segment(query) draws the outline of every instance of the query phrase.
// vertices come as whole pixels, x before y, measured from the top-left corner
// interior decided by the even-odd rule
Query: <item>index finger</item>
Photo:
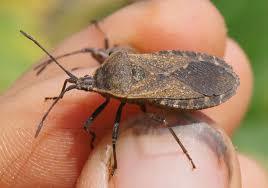
[[[103,30],[112,44],[122,45],[126,44],[134,47],[141,51],[157,51],[163,49],[176,49],[206,52],[213,55],[223,56],[226,36],[226,31],[223,19],[216,9],[212,5],[207,6],[210,2],[202,2],[179,0],[170,0],[166,1],[149,1],[136,3],[121,10],[115,13],[101,21],[100,25]],[[59,45],[52,54],[58,55],[86,47],[103,47],[103,35],[96,29],[93,24],[84,30],[72,36]],[[36,77],[35,72],[31,70],[24,75],[16,82],[16,86],[11,89],[15,91],[21,88],[57,75],[64,73],[54,65],[50,65],[40,76]],[[93,67],[99,64],[87,54],[83,54],[66,58],[61,61],[67,69],[83,66]],[[214,16],[207,15],[212,11]]]

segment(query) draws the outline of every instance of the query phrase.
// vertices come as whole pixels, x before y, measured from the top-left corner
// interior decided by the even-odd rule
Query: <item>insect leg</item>
[[[61,93],[64,91],[68,82],[71,82],[71,79],[66,79],[64,82],[63,86],[62,87]],[[55,100],[60,96],[57,96],[53,97],[45,97],[45,101],[50,100]]]
[[[196,166],[193,161],[187,150],[182,143],[172,128],[168,126],[168,124],[164,117],[160,117],[160,116],[154,113],[149,113],[151,114],[148,114],[153,120],[163,123],[165,127],[167,127],[169,131],[172,135],[181,148],[183,152],[186,156],[190,162],[192,166],[193,169],[197,168],[196,167]]]
[[[187,150],[182,143],[172,128],[168,126],[168,125],[165,119],[163,121],[164,124],[168,129],[174,138],[181,148],[183,152],[186,156],[187,157],[191,164],[193,169],[197,168],[196,167],[196,166],[193,161]]]
[[[108,104],[110,100],[110,98],[106,98],[105,102],[102,103],[91,115],[86,121],[83,128],[84,128],[84,130],[90,133],[92,137],[91,142],[91,147],[93,150],[94,146],[93,143],[96,137],[96,135],[93,131],[89,130],[90,125],[91,125],[94,120],[105,108]]]
[[[103,34],[104,38],[104,45],[105,49],[108,49],[110,47],[109,42],[109,40],[106,34],[101,28],[99,25],[99,22],[96,20],[92,20],[91,23],[94,24],[97,29]]]
[[[141,104],[139,105],[141,110],[142,111],[145,113],[147,112],[147,109],[145,104]]]
[[[60,55],[55,57],[56,60],[59,59],[74,55],[83,53],[87,53],[91,54],[92,57],[101,64],[102,64],[105,59],[110,55],[105,52],[106,51],[96,48],[83,48],[81,49],[67,53]],[[36,75],[38,75],[54,60],[50,59],[43,62],[42,62],[35,67],[34,68],[37,72],[36,71]]]
[[[55,100],[59,97],[57,96],[53,97],[45,97],[45,101],[50,100]]]
[[[43,124],[46,118],[57,102],[63,97],[66,92],[76,88],[76,85],[71,85],[66,88],[66,86],[69,81],[69,79],[68,79],[64,81],[63,87],[61,92],[57,98],[55,99],[50,107],[44,115],[41,120],[41,121],[38,126],[35,134],[35,139],[39,134],[40,133],[42,126],[43,128]]]
[[[119,132],[119,125],[121,118],[122,111],[123,107],[125,104],[125,102],[121,102],[120,106],[119,106],[117,111],[114,125],[112,135],[112,139],[113,155],[114,161],[112,173],[113,175],[114,173],[117,168],[117,164],[116,149],[116,142],[118,138]]]
[[[55,57],[55,59],[59,59],[70,56],[83,53],[90,53],[93,58],[101,64],[102,64],[105,59],[109,56],[105,51],[110,47],[108,38],[104,31],[103,31],[96,20],[94,20],[90,23],[94,24],[97,29],[103,34],[104,38],[104,48],[105,50],[98,49],[96,48],[85,48],[67,53],[60,55]],[[38,75],[53,61],[49,59],[49,60],[43,62],[34,67],[34,70],[37,70],[36,74]]]

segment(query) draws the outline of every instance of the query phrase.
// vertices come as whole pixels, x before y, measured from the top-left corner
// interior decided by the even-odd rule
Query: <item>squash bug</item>
[[[239,77],[233,72],[232,67],[223,60],[217,57],[198,52],[171,50],[162,51],[151,53],[137,53],[133,50],[125,48],[109,47],[107,38],[105,36],[105,49],[87,48],[58,56],[54,57],[46,50],[32,37],[25,32],[21,31],[23,35],[32,41],[44,51],[51,59],[37,66],[38,74],[42,72],[47,65],[52,62],[56,63],[69,77],[64,82],[61,92],[58,97],[52,97],[46,99],[54,99],[52,105],[44,115],[38,126],[35,137],[37,137],[47,116],[58,101],[63,98],[64,94],[69,91],[74,89],[92,92],[97,92],[107,99],[100,105],[90,116],[86,121],[84,127],[92,136],[92,143],[96,134],[89,129],[92,122],[103,110],[108,104],[111,97],[120,100],[121,102],[116,113],[112,134],[113,162],[113,172],[117,168],[116,149],[116,143],[119,132],[119,125],[123,108],[126,103],[133,103],[139,105],[143,111],[146,111],[145,105],[149,105],[159,107],[164,109],[197,110],[212,107],[220,104],[224,102],[234,95],[239,84]],[[79,53],[90,53],[97,61],[101,63],[100,67],[94,72],[92,76],[77,77],[62,66],[57,59]],[[192,159],[183,145],[171,127],[167,126],[167,123],[164,119],[163,122],[167,127],[182,149],[188,159],[191,163],[193,169],[196,167]],[[67,86],[68,82],[71,85]]]

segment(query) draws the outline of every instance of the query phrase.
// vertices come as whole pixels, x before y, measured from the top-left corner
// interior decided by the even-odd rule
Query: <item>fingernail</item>
[[[109,182],[111,175],[110,175],[112,151],[111,146],[107,144],[101,144],[98,148],[94,149],[87,162],[84,166],[83,170],[77,182],[77,187],[82,188],[94,187],[95,188],[104,188],[109,187]]]

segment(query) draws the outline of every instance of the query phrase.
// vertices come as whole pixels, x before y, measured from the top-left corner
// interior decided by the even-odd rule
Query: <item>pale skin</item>
[[[63,82],[67,75],[53,64],[42,73],[37,78],[34,71],[30,70],[14,83],[15,84],[0,97],[0,114],[1,118],[0,141],[1,145],[0,154],[0,187],[6,187],[15,183],[19,187],[49,186],[64,187],[97,187],[106,184],[107,179],[103,178],[103,173],[100,168],[102,159],[98,155],[103,152],[103,145],[108,144],[111,136],[109,130],[112,126],[118,102],[113,101],[94,123],[94,127],[99,127],[96,131],[98,138],[94,144],[98,146],[91,152],[89,145],[89,135],[83,132],[82,127],[84,121],[103,100],[99,95],[77,91],[70,92],[55,108],[45,123],[46,127],[37,139],[33,139],[36,126],[50,103],[44,103],[44,97],[57,95],[60,91]],[[124,8],[104,19],[100,24],[103,29],[113,44],[126,44],[146,52],[168,49],[179,49],[205,52],[222,57],[233,66],[235,72],[239,75],[241,84],[236,95],[227,102],[217,107],[203,110],[205,114],[211,118],[226,131],[227,135],[231,137],[233,132],[237,129],[247,109],[252,90],[252,72],[247,57],[237,43],[228,37],[222,16],[214,6],[208,1],[184,0],[168,0],[137,3]],[[111,179],[110,186],[124,187],[124,185],[142,187],[156,185],[164,185],[168,179],[176,179],[178,175],[171,170],[164,169],[157,171],[154,160],[146,160],[146,165],[137,168],[140,159],[132,156],[140,154],[127,151],[130,145],[135,152],[135,139],[128,139],[128,135],[120,137],[123,144],[119,152],[119,167],[117,176]],[[85,47],[103,47],[103,36],[93,25],[65,40],[54,50],[53,54],[60,54]],[[242,188],[255,187],[263,188],[268,186],[267,174],[261,166],[247,156],[237,153],[242,175]],[[84,67],[73,73],[80,76],[91,73],[99,64],[86,54],[85,54],[64,59],[60,62],[69,70],[74,67]],[[122,121],[141,112],[135,105],[127,105],[123,113]],[[172,167],[178,159],[172,156],[168,158],[163,158],[157,162]],[[182,181],[196,181],[187,179],[187,173],[182,173],[180,185],[174,182],[174,187],[188,183]],[[129,169],[130,175],[120,174],[120,169]],[[185,165],[178,169],[183,172],[189,170],[189,166]],[[199,156],[198,149],[194,147],[190,149]],[[239,180],[241,176],[237,172],[234,176],[235,180]],[[167,142],[161,146],[162,150],[171,143]],[[150,140],[146,138],[143,144],[147,145]],[[180,161],[187,163],[186,159],[182,157]],[[132,177],[147,177],[138,179]],[[237,183],[236,187],[240,187]]]

